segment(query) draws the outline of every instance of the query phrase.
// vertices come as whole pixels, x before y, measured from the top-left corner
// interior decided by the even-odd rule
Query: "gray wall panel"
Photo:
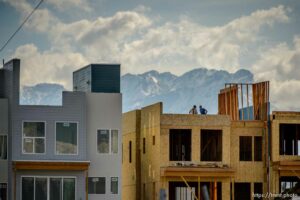
[[[8,136],[8,99],[0,99],[0,135],[4,135]],[[0,183],[3,183],[8,182],[8,160],[0,160]]]
[[[121,183],[122,179],[121,174],[122,144],[121,121],[121,117],[122,109],[121,104],[122,98],[121,94],[93,93],[87,93],[87,122],[88,144],[88,158],[91,162],[89,170],[89,177],[106,177],[106,195],[89,195],[89,200],[108,199],[121,199]],[[119,129],[118,148],[118,154],[99,154],[97,151],[97,129]],[[110,177],[119,177],[119,195],[110,194]]]
[[[86,160],[86,100],[85,93],[81,92],[63,92],[63,106],[18,106],[15,114],[12,120],[13,122],[12,130],[14,134],[12,139],[13,139],[15,146],[12,153],[13,153],[12,159],[15,160]],[[46,154],[22,154],[22,131],[23,121],[46,121]],[[78,155],[55,155],[55,121],[65,121],[78,122]]]

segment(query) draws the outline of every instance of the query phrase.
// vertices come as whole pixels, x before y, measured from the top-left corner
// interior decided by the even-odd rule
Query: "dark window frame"
[[[88,194],[106,194],[106,177],[88,177]],[[93,183],[97,182],[92,180],[94,179],[98,179],[98,181],[97,181],[99,185],[98,186],[98,187],[100,187],[101,188],[96,188],[97,186],[97,184],[94,189],[89,187],[93,184],[90,183],[95,182]],[[102,185],[104,187],[101,187]],[[102,183],[103,185],[100,184]]]
[[[132,141],[129,141],[129,163],[132,163]]]
[[[152,145],[154,146],[156,141],[155,140],[155,135],[153,135],[152,138]]]
[[[192,142],[191,144],[192,136],[192,130],[190,129],[170,129],[169,132],[169,160],[172,161],[191,161],[192,149]]]
[[[146,138],[144,136],[143,141],[143,154],[146,154]]]
[[[239,161],[250,161],[254,160],[252,158],[252,136],[239,136]]]
[[[239,200],[251,200],[251,183],[249,182],[235,182],[234,185],[234,199]],[[247,194],[248,192],[248,196]]]
[[[261,182],[254,182],[254,194],[258,195],[262,195],[263,193],[263,183]],[[258,200],[263,198],[261,197],[254,196],[254,200]]]
[[[254,136],[254,161],[262,161],[263,155],[263,140],[262,136]]]
[[[223,158],[223,131],[219,129],[218,130],[208,129],[201,129],[200,134],[201,141],[200,150],[201,161],[208,161],[221,162]]]
[[[300,143],[299,145],[300,137],[300,124],[284,123],[280,123],[279,126],[279,151],[280,155],[289,155],[296,156],[300,155],[300,152],[298,152],[298,148],[300,148]]]

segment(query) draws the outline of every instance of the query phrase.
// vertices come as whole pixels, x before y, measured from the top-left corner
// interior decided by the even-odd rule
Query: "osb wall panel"
[[[271,170],[271,192],[275,194],[279,194],[280,193],[279,188],[279,172],[272,167],[271,166],[270,172]]]
[[[175,125],[182,126],[230,126],[230,117],[226,115],[202,115],[182,114],[163,114],[161,117],[161,124],[164,126],[171,126]]]
[[[144,129],[151,127],[158,126],[160,125],[161,116],[162,112],[162,103],[160,102],[143,108],[141,110],[141,128]]]
[[[263,143],[264,145],[265,141],[265,130],[261,126],[254,128],[256,127],[250,126],[250,127],[246,124],[245,128],[241,126],[237,127],[232,126],[231,131],[231,165],[236,171],[235,178],[234,178],[236,182],[265,182],[264,176],[265,166],[265,148],[263,144],[262,151],[262,157],[263,161],[254,161],[254,143],[253,136],[262,136],[263,138],[262,144]],[[240,161],[239,158],[239,137],[241,136],[252,136],[252,161]]]
[[[278,161],[291,160],[299,160],[300,157],[298,156],[286,155],[280,155],[280,128],[279,128],[281,123],[296,124],[300,124],[300,119],[287,119],[277,120],[277,116],[276,115],[276,120],[272,120],[272,124],[271,143],[272,147],[271,152],[271,160],[274,162]]]
[[[135,143],[136,143],[135,137],[135,133],[131,133],[129,134],[123,135],[123,147],[122,176],[122,191],[123,189],[122,195],[122,199],[136,199],[132,197],[134,197],[136,193],[136,184],[137,176],[136,171],[137,173],[136,164],[136,157],[135,153],[136,149]],[[130,164],[129,161],[129,141],[132,141],[132,161]]]
[[[123,136],[122,139],[122,195],[122,199],[130,199],[135,200],[137,191],[137,182],[139,178],[137,173],[140,167],[137,163],[137,140],[139,137],[140,131],[139,133],[140,111],[136,110],[123,114],[122,121]],[[132,150],[131,155],[132,161],[133,162],[129,163],[129,141],[133,142],[132,143]]]
[[[298,120],[299,122],[300,118],[300,112],[294,112],[286,111],[288,112],[273,111],[272,114],[271,119],[278,120]]]
[[[140,110],[135,110],[123,114],[122,117],[122,131],[123,135],[129,133],[136,132],[137,125],[138,119],[140,116]]]
[[[176,163],[179,161],[169,161],[169,130],[172,129],[191,129],[192,131],[192,138],[191,145],[192,143],[191,152],[191,158],[192,158],[191,162],[196,164],[217,163],[230,165],[230,127],[226,126],[211,126],[213,125],[205,126],[180,126],[175,123],[171,126],[172,125],[164,125],[162,126],[160,139],[161,141],[160,146],[161,144],[160,150],[161,156],[160,165],[163,166],[168,166]],[[222,138],[222,162],[207,162],[201,161],[201,154],[200,156],[201,148],[201,129],[218,130],[222,130],[223,137]]]
[[[128,186],[123,186],[122,189],[122,199],[125,200],[139,200],[140,198],[141,197],[136,198],[136,186],[134,185],[126,185]]]
[[[141,135],[140,139],[141,157],[141,189],[144,183],[146,188],[146,193],[141,195],[145,195],[147,199],[153,199],[153,195],[158,196],[159,192],[158,186],[157,186],[160,179],[160,125],[160,121],[162,110],[162,103],[158,103],[141,109]],[[143,154],[143,138],[145,138],[146,148],[146,152]],[[155,182],[155,186],[158,191],[153,191],[153,182]],[[155,138],[155,144],[153,144],[153,135]]]

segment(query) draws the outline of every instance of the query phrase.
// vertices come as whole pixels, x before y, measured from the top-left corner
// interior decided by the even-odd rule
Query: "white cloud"
[[[300,36],[295,36],[293,43],[293,47],[289,47],[286,43],[282,43],[266,51],[261,53],[261,57],[253,66],[253,70],[255,77],[257,81],[267,80],[271,80],[271,98],[274,109],[281,110],[291,110],[300,109],[300,106],[298,105],[298,101],[300,97],[300,70],[299,66],[300,60]]]
[[[49,30],[53,25],[58,23],[60,21],[47,9],[45,8],[41,9],[42,8],[38,9],[34,12],[26,23],[25,25],[29,30],[41,32],[45,32]],[[32,12],[33,8],[37,5],[32,5],[27,2],[27,0],[4,0],[4,2],[6,2],[13,7],[19,12],[21,13],[21,19],[22,21]]]
[[[182,73],[194,67],[199,66],[203,66],[208,68],[225,69],[233,72],[240,68],[241,51],[244,46],[255,41],[261,28],[265,26],[271,26],[276,22],[287,22],[289,19],[287,15],[287,9],[283,5],[266,10],[260,10],[255,12],[248,16],[244,16],[234,20],[222,26],[212,27],[207,27],[199,25],[188,18],[182,18],[179,22],[173,23],[167,23],[159,27],[153,27],[138,39],[124,45],[124,50],[122,54],[122,61],[130,71],[136,71],[141,72],[148,68],[155,68],[159,70],[165,67],[165,71],[171,71],[174,73]],[[185,67],[190,65],[190,68]]]
[[[37,47],[33,44],[29,44],[18,47],[14,55],[13,56],[21,59],[21,85],[33,85],[41,82],[54,83],[58,83],[64,85],[67,89],[72,89],[72,76],[72,72],[78,69],[83,66],[87,65],[88,63],[85,59],[80,53],[68,52],[59,52],[45,51],[41,53]]]
[[[99,17],[95,19],[84,19],[69,23],[65,23],[58,19],[48,9],[39,9],[27,25],[33,30],[46,34],[51,44],[51,49],[46,51],[40,51],[35,45],[31,44],[22,46],[17,49],[14,56],[22,59],[22,84],[35,84],[41,82],[57,82],[63,84],[66,88],[71,89],[71,71],[90,63],[101,62],[121,62],[123,72],[140,73],[152,69],[180,74],[195,67],[201,66],[209,68],[224,69],[232,72],[240,68],[241,53],[244,47],[257,41],[260,30],[267,26],[272,26],[276,23],[285,23],[289,21],[288,13],[289,9],[282,6],[278,6],[265,10],[259,10],[247,16],[241,17],[221,26],[208,27],[197,23],[187,17],[182,17],[176,22],[168,22],[160,25],[146,14],[150,10],[141,6],[132,11],[119,12],[109,17]],[[278,45],[274,48],[262,53],[261,59],[252,66],[257,80],[266,79],[271,81],[273,102],[276,108],[283,101],[282,108],[293,109],[296,102],[290,101],[285,101],[286,96],[297,97],[300,92],[300,69],[296,68],[300,56],[300,37],[295,37],[293,49],[284,43]],[[25,0],[12,0],[11,4],[23,13],[31,9]],[[294,85],[293,89],[287,90]]]
[[[47,0],[46,3],[47,3],[54,6],[59,10],[62,11],[74,8],[80,8],[82,10],[87,11],[91,11],[91,7],[89,5],[87,0]]]
[[[47,9],[39,9],[28,25],[36,30],[47,34],[52,44],[52,51],[78,51],[88,60],[92,62],[120,62],[123,67],[123,72],[129,72],[138,73],[143,72],[149,69],[155,69],[161,71],[170,71],[179,74],[198,66],[203,66],[208,68],[223,69],[233,72],[240,68],[241,50],[248,44],[255,42],[261,28],[265,26],[271,26],[277,22],[287,22],[289,19],[287,15],[288,9],[282,6],[275,7],[267,10],[259,10],[249,15],[238,18],[222,26],[209,27],[203,26],[186,17],[182,17],[178,22],[166,23],[162,25],[158,26],[143,12],[148,10],[140,6],[134,11],[128,11],[118,12],[114,15],[110,17],[99,17],[93,20],[84,19],[70,23],[65,23],[59,20]],[[24,3],[22,5],[11,3],[21,10],[27,9],[26,0],[20,0]],[[18,0],[12,0],[13,3]]]

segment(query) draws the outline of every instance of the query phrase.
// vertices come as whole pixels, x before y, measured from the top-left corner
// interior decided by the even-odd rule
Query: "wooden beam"
[[[180,167],[168,167],[164,168],[161,168],[161,177],[178,177],[182,176],[189,177],[199,177],[197,176],[204,177],[234,177],[234,175],[235,171],[231,169],[211,168],[204,168],[200,167],[198,168]]]
[[[88,170],[89,164],[89,162],[49,162],[37,161],[39,162],[31,161],[13,161],[13,168],[15,171],[18,170],[68,170],[77,171]]]
[[[195,194],[192,189],[189,185],[188,183],[182,175],[181,178],[184,182],[188,188],[189,188],[193,195],[196,200],[198,200],[197,196]]]

